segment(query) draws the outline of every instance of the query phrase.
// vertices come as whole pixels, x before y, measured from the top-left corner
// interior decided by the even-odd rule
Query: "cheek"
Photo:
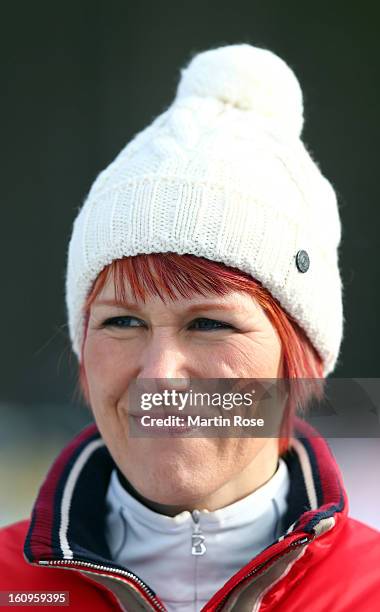
[[[281,355],[281,345],[279,340],[274,333],[266,332],[256,333],[242,335],[231,339],[216,348],[213,352],[212,360],[209,361],[217,371],[214,376],[229,377],[254,378],[277,378]],[[208,371],[210,371],[210,365],[208,365]],[[212,377],[210,373],[208,377]]]
[[[90,398],[90,402],[95,410],[100,401],[108,404],[117,402],[122,394],[124,393],[131,375],[130,371],[130,360],[126,359],[119,347],[118,343],[109,339],[99,338],[89,336],[86,339],[83,356]]]
[[[252,340],[250,350],[252,359],[251,362],[251,378],[277,378],[282,354],[281,344],[278,338],[271,333],[263,333],[262,335]]]

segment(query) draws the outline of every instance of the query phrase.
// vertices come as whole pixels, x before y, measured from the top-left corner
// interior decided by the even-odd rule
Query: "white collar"
[[[280,457],[278,469],[269,481],[246,497],[223,508],[210,512],[203,510],[199,512],[199,529],[192,513],[184,511],[173,517],[160,514],[147,507],[129,493],[122,485],[115,469],[112,474],[107,494],[106,538],[114,561],[135,573],[154,590],[170,610],[193,611],[201,608],[225,582],[251,559],[277,539],[282,533],[281,520],[287,509],[287,497],[289,489],[289,476],[286,462]],[[192,552],[205,550],[204,554],[193,555]]]

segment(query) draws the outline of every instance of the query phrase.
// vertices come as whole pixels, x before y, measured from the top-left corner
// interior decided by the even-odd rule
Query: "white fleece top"
[[[198,612],[229,578],[283,533],[282,519],[287,509],[287,496],[289,489],[289,476],[287,466],[283,459],[279,458],[278,469],[271,479],[261,487],[246,497],[230,505],[212,512],[203,511],[184,511],[173,517],[160,514],[148,508],[129,493],[122,485],[115,469],[112,474],[106,500],[108,511],[106,519],[106,538],[114,561],[132,571],[154,590],[170,612]]]

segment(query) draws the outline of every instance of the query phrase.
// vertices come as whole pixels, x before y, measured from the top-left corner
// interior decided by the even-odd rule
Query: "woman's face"
[[[180,437],[141,437],[129,435],[128,404],[128,391],[133,381],[141,383],[145,380],[160,379],[276,378],[281,375],[281,346],[279,338],[270,321],[260,306],[249,296],[241,292],[232,292],[222,297],[211,294],[206,297],[201,295],[186,299],[178,295],[178,300],[164,302],[158,297],[147,297],[145,302],[136,302],[127,289],[128,305],[116,305],[113,281],[111,274],[107,283],[91,307],[83,355],[90,402],[98,428],[113,458],[127,479],[141,496],[169,514],[183,509],[204,508],[211,510],[227,505],[245,496],[266,482],[275,473],[278,457],[278,440],[274,438]]]

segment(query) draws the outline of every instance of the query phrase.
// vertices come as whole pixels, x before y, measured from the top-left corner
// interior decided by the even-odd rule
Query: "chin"
[[[145,497],[154,502],[165,505],[182,506],[193,506],[198,500],[206,498],[219,488],[224,483],[216,481],[215,474],[211,474],[209,470],[205,472],[198,468],[194,468],[194,465],[185,465],[182,461],[181,465],[164,465],[147,467],[144,471],[133,478],[135,488]]]
[[[179,437],[176,438],[129,438],[128,453],[119,462],[126,477],[134,488],[145,498],[159,504],[168,505],[191,505],[201,499],[205,499],[224,485],[233,474],[223,468],[223,460],[214,439],[199,438],[187,439]]]

